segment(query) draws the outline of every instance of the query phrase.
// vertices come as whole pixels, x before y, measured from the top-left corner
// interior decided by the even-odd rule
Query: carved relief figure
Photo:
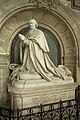
[[[38,28],[38,22],[37,24],[36,20],[32,19],[28,21],[29,29],[28,33],[25,36],[21,34],[18,35],[21,41],[20,44],[20,59],[22,63],[22,65],[20,66],[14,67],[13,70],[12,74],[10,75],[10,79],[14,80],[15,78],[20,79],[19,74],[24,72],[25,70],[26,72],[26,74],[36,74],[36,73],[38,74],[47,81],[49,82],[53,82],[55,77],[60,79],[65,80],[67,76],[68,77],[72,77],[70,76],[72,75],[69,69],[62,65],[59,65],[57,68],[54,64],[50,59],[48,55],[48,52],[50,52],[47,41],[46,40],[44,33],[40,30]]]

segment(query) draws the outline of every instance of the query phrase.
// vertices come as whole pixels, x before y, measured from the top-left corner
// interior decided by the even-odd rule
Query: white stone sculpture
[[[48,55],[48,52],[50,52],[45,36],[43,32],[37,28],[38,26],[38,22],[37,24],[36,20],[32,19],[31,20],[30,19],[28,23],[30,30],[29,28],[28,34],[24,36],[25,35],[20,34],[18,35],[21,41],[20,44],[20,59],[22,63],[22,66],[14,65],[16,64],[11,64],[10,67],[13,71],[9,78],[10,80],[15,81],[16,78],[16,80],[25,79],[35,79],[35,77],[40,79],[44,79],[49,82],[54,82],[54,80],[62,80],[62,81],[67,79],[71,80],[69,79],[73,80],[71,71],[69,69],[62,65],[59,65],[57,68],[54,64],[50,59]],[[24,54],[22,51],[24,48]]]

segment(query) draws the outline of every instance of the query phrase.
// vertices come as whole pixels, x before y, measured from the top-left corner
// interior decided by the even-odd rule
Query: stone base
[[[9,94],[10,92],[11,100],[11,107],[14,108],[23,108],[33,106],[40,105],[41,103],[44,104],[50,103],[57,102],[61,100],[63,100],[74,99],[75,97],[75,90],[77,86],[77,84],[75,83],[65,83],[67,84],[57,85],[49,84],[44,86],[43,84],[43,86],[39,86],[27,88],[26,87],[22,88],[13,87],[9,85],[8,88]]]

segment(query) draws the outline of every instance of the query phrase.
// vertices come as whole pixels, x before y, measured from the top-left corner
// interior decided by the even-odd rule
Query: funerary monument
[[[9,77],[9,81],[8,90],[9,91],[11,96],[11,100],[12,104],[10,105],[14,108],[15,107],[27,107],[35,105],[39,105],[41,103],[47,103],[61,100],[59,99],[64,99],[63,94],[65,94],[65,99],[68,99],[71,95],[73,91],[69,92],[67,88],[66,92],[63,88],[63,86],[68,85],[66,84],[74,83],[74,79],[73,79],[71,71],[66,67],[62,65],[58,65],[58,67],[56,67],[52,61],[50,59],[48,53],[50,52],[48,44],[46,38],[44,34],[41,30],[38,29],[38,24],[35,19],[30,19],[28,22],[29,31],[27,32],[25,36],[19,33],[18,35],[20,40],[20,57],[21,65],[17,64],[10,64],[10,68],[12,71],[12,72]],[[58,91],[58,88],[54,90],[55,86],[58,87],[60,87]],[[61,87],[62,85],[62,89]],[[60,97],[59,95],[60,93]]]
[[[0,0],[0,106],[7,107],[15,108],[19,107],[20,108],[38,105],[42,103],[43,104],[56,102],[60,100],[62,100],[71,99],[75,97],[75,89],[78,84],[80,84],[80,10],[79,8],[80,4],[79,0],[73,0],[76,1],[70,0],[15,0],[15,2],[12,0]]]

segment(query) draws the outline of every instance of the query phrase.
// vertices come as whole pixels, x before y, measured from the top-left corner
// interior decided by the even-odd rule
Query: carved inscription
[[[41,95],[34,98],[32,98],[32,102],[35,104],[40,104],[40,103],[44,104],[56,102],[62,100],[66,99],[64,98],[68,99],[68,97],[71,97],[72,98],[74,94],[74,92],[72,90],[71,93],[66,92],[56,93],[52,93],[54,94],[49,93],[46,95]]]

